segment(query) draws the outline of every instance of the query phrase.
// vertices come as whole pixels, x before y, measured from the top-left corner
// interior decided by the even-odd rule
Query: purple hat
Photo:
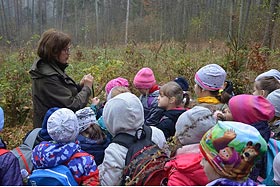
[[[219,90],[223,87],[226,77],[226,73],[224,69],[220,66],[216,64],[209,64],[201,68],[196,72],[195,77],[195,81],[197,85],[198,85],[205,90],[214,91]]]

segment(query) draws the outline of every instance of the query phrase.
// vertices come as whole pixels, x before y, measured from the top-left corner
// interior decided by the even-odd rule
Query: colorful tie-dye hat
[[[248,176],[255,163],[267,150],[267,144],[260,134],[257,129],[252,126],[243,123],[230,121],[219,121],[215,126],[205,133],[200,142],[200,148],[202,153],[209,163],[210,163],[217,173],[226,178],[237,180],[245,180]]]

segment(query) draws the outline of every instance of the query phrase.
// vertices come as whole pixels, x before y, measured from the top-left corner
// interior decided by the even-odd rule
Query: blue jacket
[[[21,175],[20,168],[18,160],[14,155],[13,153],[9,152],[0,156],[0,185],[3,186],[22,186],[23,184],[23,180]],[[1,138],[0,140],[0,148],[6,149],[6,147]]]
[[[82,150],[94,156],[95,161],[97,165],[99,165],[103,162],[104,156],[104,152],[106,148],[107,148],[110,143],[110,139],[107,135],[106,138],[98,140],[93,140],[86,137],[82,135],[78,135],[78,137],[77,139],[79,140],[80,144]]]
[[[90,178],[93,173],[97,170],[97,167],[95,161],[91,155],[78,157],[79,158],[70,159],[75,153],[79,153],[83,152],[78,144],[73,142],[66,144],[53,142],[43,141],[33,149],[31,161],[32,160],[35,168],[50,168],[54,167],[58,165],[66,165],[70,170],[76,180],[79,184],[88,177]]]
[[[175,126],[178,119],[181,114],[186,111],[184,108],[178,108],[174,109],[168,110],[163,113],[164,114],[162,118],[156,127],[162,130],[165,136],[166,140],[172,136],[176,135],[175,134]]]

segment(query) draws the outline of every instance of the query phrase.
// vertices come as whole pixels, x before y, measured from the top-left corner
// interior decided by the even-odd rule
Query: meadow
[[[178,76],[183,76],[189,81],[190,87],[190,92],[193,98],[194,75],[197,70],[204,65],[211,63],[216,63],[222,66],[227,72],[227,79],[233,81],[236,94],[247,93],[252,93],[253,89],[253,83],[256,76],[264,71],[274,68],[280,69],[280,49],[268,51],[256,43],[250,44],[245,48],[237,48],[234,43],[227,43],[216,41],[210,41],[206,43],[182,43],[174,42],[162,43],[142,44],[130,43],[126,46],[105,46],[93,48],[88,48],[80,46],[72,46],[69,62],[69,66],[66,70],[68,74],[77,82],[86,74],[91,73],[94,77],[94,94],[104,100],[104,90],[106,83],[110,80],[119,76],[123,77],[129,80],[130,84],[130,88],[136,95],[140,94],[133,87],[133,79],[138,70],[144,67],[149,67],[153,70],[158,83],[161,85],[173,79]],[[32,129],[32,109],[31,86],[31,79],[28,72],[32,64],[37,58],[35,47],[31,43],[27,43],[24,47],[18,49],[4,48],[0,49],[0,106],[5,110],[5,127],[0,135],[7,143],[9,149],[14,148],[22,142],[22,139],[28,131]]]

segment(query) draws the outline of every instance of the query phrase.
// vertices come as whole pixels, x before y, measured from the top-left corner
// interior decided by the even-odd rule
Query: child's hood
[[[32,156],[32,161],[34,165],[35,168],[48,168],[63,164],[65,164],[70,159],[73,154],[79,151],[80,151],[80,146],[77,144],[72,142],[67,144],[51,142],[43,141],[33,149]]]
[[[104,121],[107,128],[109,132],[112,136],[114,136],[119,133],[123,132],[124,133],[128,133],[134,135],[137,129],[141,127],[144,123],[144,110],[141,102],[138,97],[131,93],[127,92],[128,93],[122,93],[111,99],[107,102],[104,108],[103,115]]]

